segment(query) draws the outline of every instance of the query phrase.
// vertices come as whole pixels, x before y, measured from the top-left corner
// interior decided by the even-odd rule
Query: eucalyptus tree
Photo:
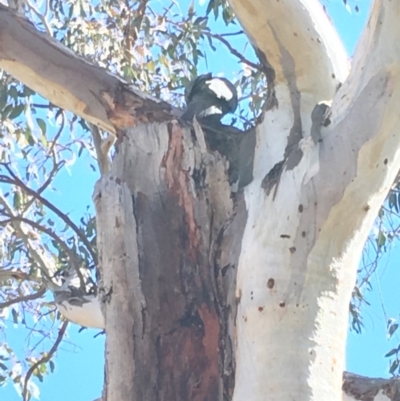
[[[16,2],[0,7],[0,66],[3,70],[1,103],[4,144],[1,182],[11,189],[2,195],[3,259],[10,265],[1,270],[6,308],[19,301],[40,318],[45,307],[57,319],[54,304],[64,317],[55,346],[61,341],[68,320],[84,326],[106,328],[106,379],[103,400],[174,400],[303,399],[340,400],[342,396],[368,400],[382,395],[395,400],[397,381],[372,381],[349,374],[343,375],[349,308],[361,253],[376,217],[399,171],[399,74],[400,4],[386,0],[375,0],[368,23],[350,65],[343,46],[322,6],[315,0],[280,1],[230,0],[230,6],[211,0],[205,15],[199,16],[192,5],[184,15],[177,13],[175,2],[164,8],[152,1],[83,3],[48,2],[44,5]],[[198,72],[198,66],[209,56],[203,48],[213,49],[218,42],[243,64],[236,83],[242,94],[243,109],[234,123],[221,125],[216,135],[235,124],[239,156],[234,158],[212,145],[213,132],[200,121],[182,122],[182,90]],[[96,210],[96,246],[93,217],[88,215],[79,225],[42,195],[69,158],[64,153],[73,155],[88,151],[97,158],[100,175],[92,194]],[[34,362],[21,380],[21,373],[12,373],[14,381],[20,381],[24,398],[29,398],[28,378],[53,362],[54,348]],[[229,172],[234,162],[251,169],[251,180],[244,188],[233,185]],[[245,35],[255,52],[249,59],[231,45],[230,38]],[[213,33],[208,14],[221,15],[228,29],[222,34]],[[55,304],[45,298],[34,304],[48,290],[54,294]],[[50,213],[66,225],[55,228]],[[244,31],[231,30],[236,17]],[[12,309],[15,321],[20,318],[18,309]],[[51,122],[60,129],[49,130]]]

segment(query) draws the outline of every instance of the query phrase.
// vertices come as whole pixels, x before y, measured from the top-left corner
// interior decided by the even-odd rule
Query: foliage
[[[78,226],[45,197],[57,184],[57,178],[62,170],[70,167],[84,150],[92,151],[88,134],[83,131],[76,117],[46,103],[31,91],[3,73],[0,82],[1,105],[0,180],[0,254],[1,261],[0,276],[1,285],[0,292],[0,349],[1,367],[0,385],[9,379],[19,386],[22,392],[25,387],[24,374],[34,375],[42,382],[44,374],[54,370],[54,362],[48,356],[48,352],[42,343],[44,338],[56,336],[57,326],[64,326],[47,290],[51,281],[60,284],[62,273],[72,265],[84,265],[90,268],[94,266],[95,239],[92,215],[83,216]],[[26,330],[28,341],[34,344],[21,356],[8,345],[7,335],[9,322]],[[37,394],[34,386],[31,382],[25,389]]]

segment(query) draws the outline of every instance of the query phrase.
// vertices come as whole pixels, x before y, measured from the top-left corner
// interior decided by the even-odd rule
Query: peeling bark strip
[[[167,103],[156,99],[128,85],[121,79],[79,57],[63,45],[44,33],[40,33],[29,21],[17,16],[5,6],[0,4],[0,67],[57,106],[69,110],[90,122],[111,133],[115,133],[116,129],[121,129],[141,123],[169,121],[173,115],[179,115],[179,110],[174,109]]]
[[[123,136],[111,172],[99,181],[96,199],[100,253],[104,292],[111,294],[105,300],[107,343],[107,401],[126,400],[116,391],[122,382],[130,387],[130,399],[145,401],[167,400],[182,401],[218,401],[231,399],[233,389],[235,364],[233,356],[234,316],[234,286],[242,233],[246,216],[243,200],[238,203],[238,212],[233,220],[233,205],[225,167],[219,154],[201,153],[190,131],[171,124],[154,125],[136,127]],[[192,175],[195,171],[205,177],[202,187],[197,187]],[[112,355],[117,355],[119,365],[118,376],[112,373],[117,359]],[[125,356],[118,351],[122,343]],[[134,366],[125,372],[127,364]],[[122,331],[130,333],[129,340]],[[125,302],[119,304],[122,294]]]

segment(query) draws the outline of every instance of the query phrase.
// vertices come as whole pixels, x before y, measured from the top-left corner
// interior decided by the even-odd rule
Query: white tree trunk
[[[253,400],[262,400],[267,393],[270,400],[295,399],[340,400],[348,317],[348,307],[362,248],[379,209],[400,167],[399,149],[400,131],[398,114],[399,94],[399,28],[400,6],[398,2],[377,1],[366,31],[357,50],[352,73],[334,97],[329,126],[321,128],[321,141],[313,142],[311,114],[316,102],[334,96],[333,77],[340,78],[338,64],[345,64],[340,49],[333,37],[323,31],[329,24],[316,2],[266,1],[260,2],[233,0],[232,4],[257,47],[265,49],[266,57],[277,73],[276,90],[277,106],[266,113],[264,121],[257,129],[257,149],[254,166],[254,181],[246,190],[246,205],[249,215],[243,239],[238,271],[237,292],[240,299],[238,310],[236,361],[237,365],[234,400],[248,397]],[[271,169],[282,161],[283,165],[275,181],[271,175]],[[290,139],[298,135],[299,151]],[[290,18],[291,24],[282,23],[283,18]],[[318,14],[318,22],[312,19]]]

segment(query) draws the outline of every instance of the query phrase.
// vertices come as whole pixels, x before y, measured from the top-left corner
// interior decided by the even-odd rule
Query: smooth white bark
[[[302,103],[309,101],[312,103],[309,107],[313,108],[316,102],[323,100],[331,99],[338,84],[345,80],[349,71],[349,62],[342,43],[331,22],[318,0],[282,0],[278,1],[270,0],[229,0],[230,3],[253,45],[264,54],[275,72],[274,84],[287,86],[292,92],[300,91]]]
[[[319,100],[334,95],[334,79],[326,79],[335,70],[337,77],[345,77],[343,52],[333,49],[332,31],[320,12],[315,13],[316,2],[260,1],[233,0],[232,4],[253,41],[264,51],[276,74],[276,96],[279,106],[267,112],[257,131],[258,141],[254,166],[254,182],[245,190],[249,216],[243,239],[238,275],[237,295],[240,300],[237,321],[236,377],[234,401],[242,399],[263,400],[267,394],[269,399],[340,400],[349,303],[361,251],[376,215],[400,167],[400,122],[398,117],[400,37],[400,6],[398,2],[377,1],[369,24],[356,53],[353,72],[334,97],[330,125],[322,130],[322,142],[315,144],[310,137],[312,109]],[[284,171],[269,193],[261,184],[272,167],[285,158]],[[301,131],[303,138],[298,145],[304,153],[292,164],[287,146],[294,131]],[[319,23],[312,20],[317,15]]]

